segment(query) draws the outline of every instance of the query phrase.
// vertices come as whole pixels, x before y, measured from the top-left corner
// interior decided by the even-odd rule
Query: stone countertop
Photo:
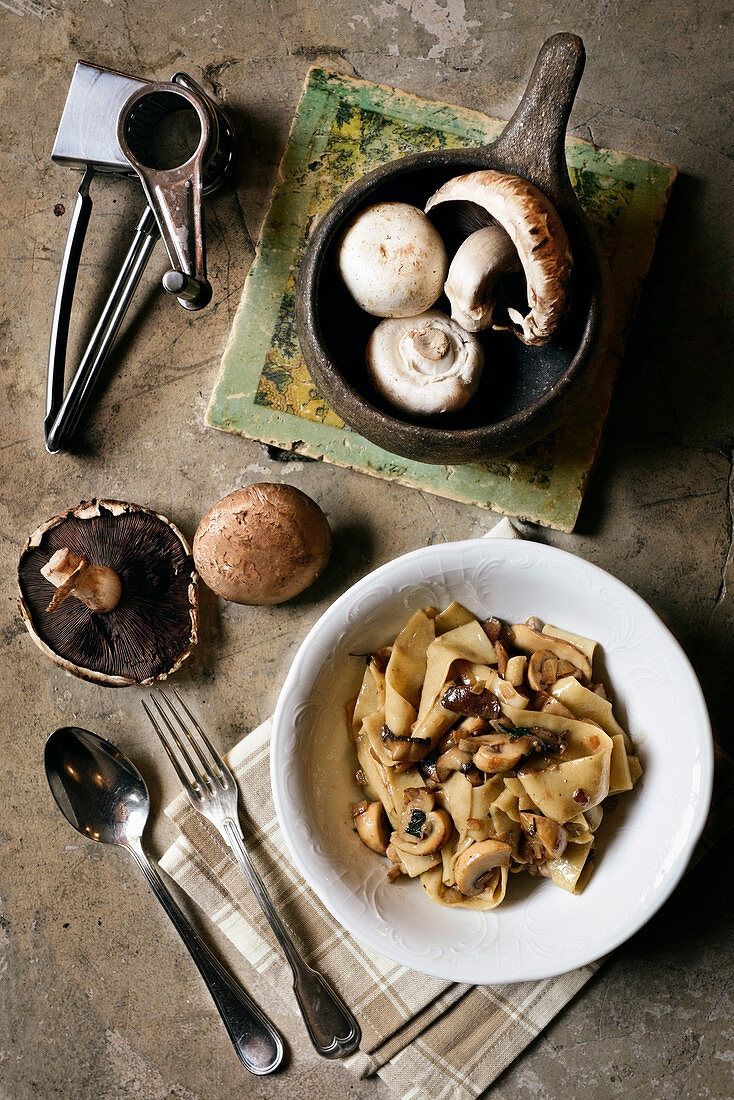
[[[582,34],[589,58],[570,130],[595,142],[677,164],[681,169],[618,385],[603,449],[576,534],[536,533],[605,567],[646,598],[686,647],[705,689],[719,739],[731,738],[729,715],[732,620],[732,378],[727,323],[730,256],[731,133],[724,88],[731,49],[731,11],[726,4],[535,2],[447,0],[315,3],[215,0],[211,4],[0,0],[3,254],[0,543],[3,565],[1,632],[0,925],[0,1095],[6,1100],[59,1095],[68,1100],[228,1100],[240,1097],[388,1098],[387,1090],[313,1056],[288,991],[272,1013],[292,1045],[288,1070],[257,1081],[241,1071],[203,985],[147,888],[123,854],[85,843],[59,818],[42,773],[45,736],[57,726],[74,721],[107,735],[140,764],[159,808],[176,786],[141,717],[138,689],[113,691],[72,679],[41,657],[16,613],[15,568],[21,544],[38,523],[86,497],[109,496],[147,504],[172,518],[190,538],[202,513],[221,495],[252,480],[284,480],[319,500],[335,531],[335,552],[329,570],[310,591],[283,608],[227,606],[202,593],[202,643],[177,680],[212,705],[220,743],[228,746],[272,711],[281,681],[304,633],[333,598],[373,567],[427,542],[480,535],[496,521],[492,514],[315,462],[284,461],[257,443],[203,429],[203,415],[307,67],[314,62],[498,115],[509,117],[543,38],[562,28]],[[157,249],[110,362],[106,385],[75,454],[47,455],[41,436],[51,306],[78,178],[51,163],[50,152],[74,63],[79,57],[153,79],[183,68],[223,100],[241,131],[242,154],[237,192],[218,196],[207,206],[209,265],[215,301],[202,315],[185,314],[158,289],[165,260]],[[732,884],[713,854],[694,871],[650,924],[616,953],[596,978],[489,1091],[502,1100],[637,1097],[729,1098],[734,1096],[732,1030]],[[98,179],[93,183],[94,215],[77,294],[81,311],[95,309],[125,248],[142,198],[132,183]],[[257,997],[266,992],[217,935],[203,929]],[[151,834],[159,854],[172,835],[160,814]],[[73,331],[72,354],[83,336],[83,320]]]

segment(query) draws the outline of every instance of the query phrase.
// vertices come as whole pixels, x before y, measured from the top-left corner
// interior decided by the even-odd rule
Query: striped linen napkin
[[[278,911],[305,949],[306,959],[325,975],[356,1014],[363,1034],[360,1049],[343,1063],[359,1078],[377,1074],[404,1100],[467,1100],[478,1097],[541,1031],[603,964],[603,959],[563,975],[541,981],[495,986],[468,986],[426,976],[399,965],[366,948],[343,930],[307,885],[292,862],[275,814],[270,784],[269,754],[272,719],[267,720],[234,747],[226,758],[243,792],[249,849]],[[192,809],[183,793],[164,811],[182,833],[160,860],[160,866],[182,887],[279,994],[291,985],[290,971],[243,876],[216,830]],[[508,520],[501,520],[486,537],[520,537]],[[734,767],[727,759],[727,788],[731,790]],[[711,838],[721,836],[721,827],[711,827]],[[704,836],[701,855],[709,846]]]

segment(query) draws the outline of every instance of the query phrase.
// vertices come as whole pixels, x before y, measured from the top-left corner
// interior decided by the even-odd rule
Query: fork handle
[[[231,977],[207,947],[176,902],[139,842],[131,842],[127,845],[155,894],[184,942],[210,992],[241,1062],[252,1073],[259,1076],[269,1074],[276,1070],[283,1060],[284,1050],[280,1035],[250,997]]]
[[[311,1040],[316,1050],[325,1058],[334,1059],[345,1056],[355,1050],[361,1038],[359,1026],[354,1016],[321,975],[306,963],[277,912],[247,850],[239,822],[227,817],[221,825],[222,835],[230,847],[238,864],[244,873],[263,912],[291,967],[293,975],[293,989]]]

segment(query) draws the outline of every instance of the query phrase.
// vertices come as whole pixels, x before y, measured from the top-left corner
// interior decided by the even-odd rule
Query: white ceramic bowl
[[[487,539],[424,547],[381,567],[353,586],[324,613],[298,650],[275,711],[271,756],[271,775],[277,814],[292,855],[308,884],[343,927],[370,948],[405,966],[446,979],[477,984],[535,980],[561,973],[599,958],[635,933],[665,901],[683,874],[706,818],[711,797],[713,753],[710,725],[700,686],[680,646],[652,610],[625,585],[592,564],[559,549],[519,540]],[[362,795],[352,780],[357,761],[347,735],[346,702],[355,695],[364,670],[363,656],[392,639],[412,612],[422,606],[445,606],[453,598],[483,618],[492,615],[519,622],[531,615],[599,641],[602,667],[615,699],[615,713],[631,733],[645,772],[634,791],[618,797],[601,828],[595,869],[584,892],[576,897],[531,876],[512,875],[507,898],[496,911],[478,912],[442,907],[428,899],[417,881],[386,882],[387,863],[364,847],[353,832],[348,805]]]

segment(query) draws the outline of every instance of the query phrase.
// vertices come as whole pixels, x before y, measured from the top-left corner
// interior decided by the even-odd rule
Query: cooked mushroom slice
[[[538,752],[544,752],[546,748],[543,740],[533,734],[527,733],[520,737],[508,735],[502,736],[475,738],[486,742],[474,754],[473,760],[476,767],[490,775],[498,771],[507,771],[515,767],[524,757],[533,756]],[[464,748],[465,742],[460,740],[459,747]]]
[[[455,884],[464,896],[476,896],[482,893],[486,884],[486,877],[498,867],[509,867],[512,849],[510,845],[494,839],[489,839],[473,843],[458,856],[454,865]]]
[[[368,313],[380,317],[412,317],[428,309],[440,298],[447,271],[448,261],[442,238],[420,208],[405,203],[386,202],[372,205],[358,212],[349,222],[338,246],[337,261],[339,272],[347,288],[359,306]]]
[[[469,717],[479,717],[487,721],[499,718],[502,712],[499,700],[488,688],[477,693],[470,686],[456,685],[448,688],[443,692],[442,704],[445,709]]]
[[[390,838],[391,828],[382,803],[362,801],[353,806],[352,815],[358,834],[363,843],[373,851],[381,855],[385,855]]]
[[[426,754],[430,746],[430,738],[414,738],[410,736],[395,736],[388,726],[384,725],[381,732],[381,739],[390,758],[397,763],[415,763],[421,760]]]
[[[427,416],[458,410],[464,407],[475,393],[479,383],[484,361],[484,353],[477,339],[439,311],[431,310],[419,316],[395,318],[383,321],[374,330],[367,344],[366,363],[370,378],[376,390],[394,407],[421,416]]]
[[[527,669],[527,677],[529,685],[534,691],[545,692],[560,678],[577,673],[580,669],[568,660],[560,659],[551,651],[546,649],[539,649],[534,652],[530,658]]]
[[[591,663],[583,652],[567,641],[543,634],[536,629],[525,624],[517,624],[512,626],[511,630],[515,647],[532,656],[539,650],[547,651],[560,661],[567,662],[573,666],[576,674],[580,673],[584,681],[588,683],[591,679],[592,673]]]
[[[54,553],[46,565],[41,567],[40,573],[56,587],[56,591],[46,610],[48,612],[55,611],[67,597],[72,596],[80,600],[92,611],[102,613],[113,610],[119,602],[122,590],[120,580],[116,572],[109,567],[90,564],[85,557],[76,554],[67,547],[63,547]]]
[[[564,853],[568,840],[568,834],[562,825],[544,816],[524,811],[520,811],[520,818],[523,829],[528,836],[537,838],[543,846],[544,851],[548,858],[555,859]]]
[[[555,208],[537,188],[522,178],[486,169],[455,178],[442,186],[427,202],[426,213],[445,202],[457,201],[472,203],[483,208],[508,234],[516,250],[525,275],[528,307],[526,317],[513,308],[506,310],[514,331],[525,344],[544,345],[552,335],[567,309],[572,260],[567,235]]]
[[[509,236],[500,225],[494,224],[478,230],[470,234],[456,252],[450,266],[444,290],[451,305],[451,317],[469,332],[483,331],[491,326],[498,293],[498,284],[503,275],[519,272],[522,268],[517,251]]]
[[[91,500],[46,522],[31,536],[21,554],[18,570],[21,614],[35,643],[50,659],[75,676],[116,687],[136,683],[150,683],[175,671],[191,652],[197,640],[198,622],[197,575],[188,545],[178,529],[164,517],[137,505],[108,500]]]
[[[448,842],[453,828],[450,816],[444,809],[434,809],[434,794],[426,789],[416,788],[408,788],[405,792],[407,803],[397,831],[392,836],[391,845],[399,851],[404,851],[414,855],[427,855],[437,851]]]
[[[517,743],[508,742],[507,744],[497,745],[482,745],[474,755],[473,762],[478,769],[488,774],[506,771],[517,766],[524,755],[522,746]]]
[[[565,706],[562,702],[553,696],[548,696],[542,705],[541,712],[551,713],[572,719],[576,717],[571,710]]]
[[[471,751],[464,751],[453,745],[436,760],[436,776],[439,782],[443,783],[449,776],[452,772],[457,771],[465,773],[470,769],[472,761],[472,755]]]

